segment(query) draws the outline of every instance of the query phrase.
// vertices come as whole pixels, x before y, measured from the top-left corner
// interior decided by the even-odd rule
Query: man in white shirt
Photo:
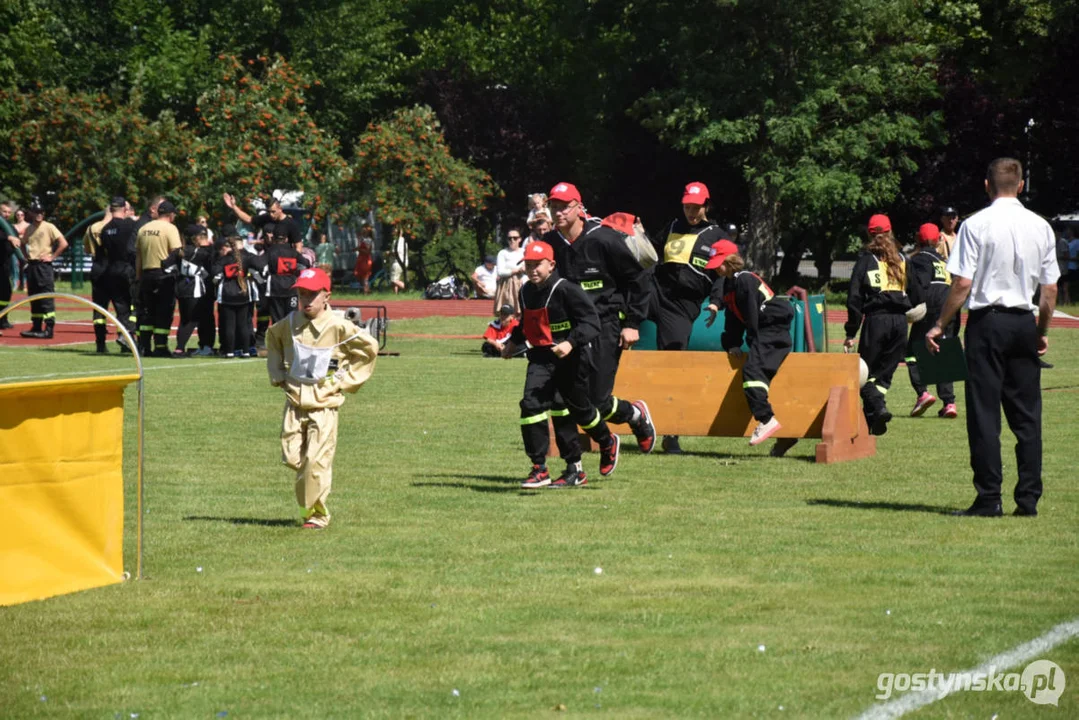
[[[482,264],[476,268],[471,278],[475,289],[477,298],[489,299],[494,297],[497,286],[498,275],[496,269],[496,259],[492,256],[486,256]]]
[[[1001,495],[1002,478],[1000,405],[1016,438],[1017,483],[1014,493],[1017,516],[1035,516],[1042,491],[1042,457],[1040,369],[1038,358],[1048,350],[1048,330],[1055,307],[1059,274],[1054,233],[1048,222],[1023,207],[1018,198],[1023,188],[1021,162],[1011,158],[999,158],[990,163],[985,184],[992,205],[964,221],[946,268],[954,280],[937,324],[926,334],[926,344],[932,353],[939,349],[936,341],[969,296],[969,312],[965,339],[968,376],[965,388],[968,440],[977,498],[969,508],[955,514],[970,516],[1002,516]],[[1039,283],[1041,287],[1038,308],[1031,300]]]

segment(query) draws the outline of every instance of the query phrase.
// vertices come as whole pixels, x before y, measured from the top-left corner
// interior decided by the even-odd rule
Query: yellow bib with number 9
[[[687,234],[671,233],[664,247],[664,263],[674,263],[689,264],[691,259],[691,255],[697,239],[697,234]]]

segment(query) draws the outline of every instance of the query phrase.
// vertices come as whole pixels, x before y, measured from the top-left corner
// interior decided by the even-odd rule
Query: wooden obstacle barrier
[[[632,400],[642,399],[648,404],[658,436],[667,435],[724,437],[749,437],[757,423],[750,413],[742,388],[741,368],[746,358],[733,359],[724,352],[695,352],[631,351],[622,354],[614,392],[620,398]],[[773,438],[821,438],[816,447],[816,462],[831,463],[873,456],[876,451],[876,439],[870,435],[859,402],[859,358],[856,354],[790,353],[770,385],[769,400],[782,427]]]

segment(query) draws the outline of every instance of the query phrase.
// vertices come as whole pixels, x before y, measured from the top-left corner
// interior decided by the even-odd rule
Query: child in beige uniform
[[[329,307],[330,279],[320,268],[303,270],[295,284],[299,307],[269,329],[266,336],[267,364],[271,384],[285,389],[286,401],[281,438],[284,464],[297,472],[295,488],[298,503],[303,508],[304,528],[317,529],[326,527],[331,519],[325,501],[331,490],[332,464],[336,446],[338,409],[344,402],[344,393],[354,393],[372,374],[378,352],[378,342],[352,323],[334,314]],[[331,360],[338,360],[337,371],[329,373]]]

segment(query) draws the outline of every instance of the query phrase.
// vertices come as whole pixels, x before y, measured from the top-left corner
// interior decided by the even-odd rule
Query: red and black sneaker
[[[579,462],[567,466],[565,470],[558,479],[548,485],[550,489],[559,489],[583,486],[587,484],[586,475]]]
[[[640,451],[645,454],[651,453],[654,447],[656,437],[656,433],[647,404],[643,400],[639,400],[631,403],[640,413],[640,418],[631,427],[636,438]]]
[[[604,477],[611,475],[614,471],[618,463],[620,446],[620,438],[617,434],[611,433],[611,444],[607,447],[600,447],[600,474]]]
[[[531,489],[544,487],[551,484],[551,480],[548,469],[545,465],[534,464],[531,471],[525,481],[521,483],[521,487]]]

